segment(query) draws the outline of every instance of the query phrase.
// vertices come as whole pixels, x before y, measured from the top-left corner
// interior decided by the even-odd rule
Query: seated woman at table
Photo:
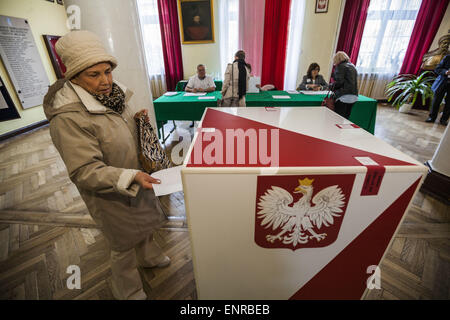
[[[328,89],[328,85],[326,81],[324,80],[323,76],[319,74],[320,70],[320,66],[316,63],[312,63],[309,67],[307,73],[303,78],[302,82],[298,86],[297,90],[312,90],[317,91],[322,90],[326,90]]]

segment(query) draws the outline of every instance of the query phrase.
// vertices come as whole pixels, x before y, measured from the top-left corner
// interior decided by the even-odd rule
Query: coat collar
[[[86,90],[80,86],[68,80],[68,85],[73,89],[82,103],[86,108],[89,112],[96,113],[103,113],[111,110],[107,108],[102,104],[93,96]],[[115,80],[114,82],[122,89],[126,96],[126,101],[128,101],[132,93],[125,86]]]

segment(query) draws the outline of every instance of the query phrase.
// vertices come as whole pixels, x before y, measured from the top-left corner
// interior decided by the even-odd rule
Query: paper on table
[[[259,89],[256,86],[258,83],[260,86],[261,82],[261,78],[259,77],[250,77],[249,82],[249,86],[247,92],[248,93],[259,93]]]
[[[162,184],[153,184],[153,188],[156,196],[167,195],[176,192],[182,191],[181,171],[182,165],[158,171],[151,174],[152,177],[160,180]]]
[[[199,96],[198,99],[201,100],[213,100],[217,97],[213,96]]]
[[[206,92],[200,92],[196,93],[188,92],[189,93],[185,93],[184,96],[203,96],[207,94]]]
[[[298,94],[301,93],[295,90],[286,90],[287,93],[292,94]]]
[[[357,161],[366,166],[369,165],[380,165],[372,159],[373,158],[367,157],[354,157]]]
[[[273,95],[272,97],[275,99],[291,99],[291,98],[290,96],[282,95]]]
[[[180,92],[174,91],[175,92],[170,91],[168,92],[167,92],[163,95],[166,96],[173,96],[178,94]]]
[[[310,95],[325,95],[330,91],[299,91],[303,94]]]

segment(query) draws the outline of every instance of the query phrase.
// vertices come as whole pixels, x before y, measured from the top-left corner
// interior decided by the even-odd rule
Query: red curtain
[[[180,36],[178,19],[177,4],[177,0],[158,0],[158,6],[160,26],[164,59],[166,82],[167,88],[169,91],[173,91],[179,81],[183,79],[183,68]]]
[[[352,63],[356,65],[361,43],[368,10],[370,2],[370,0],[347,0],[341,25],[340,30],[339,38],[336,51],[343,51],[347,53]]]
[[[417,16],[410,40],[400,72],[400,74],[416,74],[419,72],[424,54],[429,50],[432,42],[438,30],[446,11],[446,9],[449,3],[449,0],[423,0]]]
[[[284,84],[284,72],[285,68],[288,33],[288,26],[291,0],[266,0],[265,5],[264,30],[263,51],[261,85],[272,84],[279,90],[283,90]]]

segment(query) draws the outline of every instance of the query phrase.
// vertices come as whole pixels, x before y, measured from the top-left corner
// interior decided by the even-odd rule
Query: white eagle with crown
[[[343,207],[345,198],[341,188],[337,184],[320,190],[313,198],[313,179],[306,178],[299,181],[299,186],[294,189],[293,193],[302,193],[303,195],[293,206],[289,206],[293,201],[293,196],[287,191],[281,187],[273,186],[262,195],[258,204],[260,210],[257,214],[258,218],[262,219],[261,226],[275,230],[281,226],[281,232],[273,235],[266,235],[266,241],[273,243],[278,240],[285,244],[291,244],[295,247],[298,244],[304,244],[308,243],[310,239],[314,239],[318,242],[324,239],[328,235],[325,233],[318,234],[313,229],[313,225],[319,229],[324,225],[328,227],[334,223],[334,217],[339,217]]]

